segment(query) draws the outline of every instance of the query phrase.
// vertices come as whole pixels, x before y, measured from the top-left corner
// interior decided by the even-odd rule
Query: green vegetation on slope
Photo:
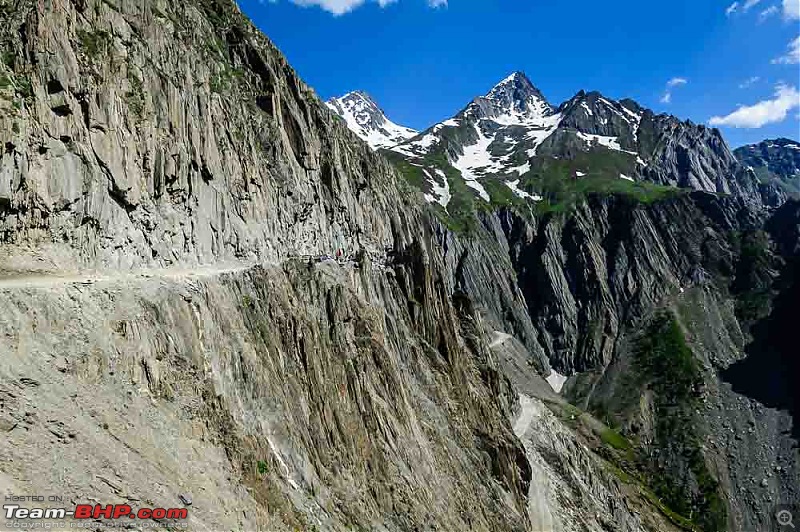
[[[545,401],[545,403],[561,421],[583,437],[589,447],[602,458],[607,470],[645,499],[675,525],[690,532],[700,532],[698,525],[670,508],[648,485],[646,477],[637,465],[636,450],[631,442],[618,432],[605,426],[593,416],[568,403]]]
[[[477,227],[476,213],[501,207],[513,209],[523,216],[556,212],[568,212],[591,195],[620,195],[640,203],[650,203],[671,197],[681,193],[679,189],[640,181],[634,182],[621,178],[620,174],[635,175],[636,159],[631,154],[601,148],[586,152],[579,152],[570,159],[556,159],[548,157],[536,157],[532,162],[532,170],[520,178],[519,187],[529,193],[542,196],[542,201],[534,202],[518,197],[504,182],[516,176],[502,176],[488,177],[479,181],[491,198],[489,202],[482,200],[473,189],[467,186],[459,171],[452,166],[441,149],[435,150],[416,161],[420,166],[411,163],[401,154],[387,150],[381,152],[391,160],[409,183],[425,192],[430,191],[422,167],[442,170],[447,177],[452,197],[446,210],[438,206],[433,206],[444,223],[453,230],[468,233]],[[578,172],[585,175],[578,177]]]
[[[477,225],[476,212],[478,207],[486,203],[476,196],[474,191],[466,185],[458,170],[451,166],[443,153],[436,152],[429,154],[418,163],[424,166],[411,165],[401,154],[387,150],[381,151],[395,166],[408,183],[425,192],[430,191],[423,171],[423,167],[431,169],[431,174],[435,168],[443,171],[450,187],[451,199],[446,210],[436,203],[433,208],[443,223],[451,230],[461,233],[469,233],[476,229]]]
[[[725,531],[727,524],[727,508],[717,481],[709,468],[702,450],[702,429],[696,416],[704,382],[700,364],[686,341],[683,331],[675,316],[670,311],[662,311],[655,316],[623,352],[631,355],[620,362],[626,369],[614,388],[613,395],[589,400],[589,406],[592,413],[612,428],[602,429],[599,434],[604,447],[599,453],[611,463],[611,471],[621,470],[620,479],[628,484],[635,483],[638,490],[655,505],[675,524],[688,530],[710,532]],[[579,386],[593,385],[590,379]]]
[[[109,33],[101,30],[97,31],[90,31],[78,30],[77,35],[84,50],[90,59],[96,59],[109,52],[113,39]]]
[[[671,509],[695,523],[706,532],[724,531],[728,520],[726,505],[720,494],[718,482],[713,477],[706,464],[697,435],[697,424],[694,414],[702,381],[699,366],[686,342],[681,328],[674,316],[665,312],[656,318],[636,345],[635,358],[637,369],[653,393],[655,412],[655,440],[652,445],[659,451],[655,456],[641,456],[641,466],[654,493]],[[677,474],[684,468],[685,474]]]
[[[768,314],[772,294],[771,290],[772,276],[763,272],[770,272],[772,259],[769,244],[769,236],[763,231],[752,231],[736,235],[739,246],[739,258],[736,268],[732,290],[736,297],[736,305],[735,309],[737,317],[745,323],[752,323]]]
[[[650,203],[670,197],[680,193],[679,189],[640,181],[634,182],[621,178],[620,175],[635,175],[636,160],[631,154],[603,149],[596,149],[589,152],[580,152],[571,159],[536,158],[533,167],[523,180],[523,184],[540,192],[544,200],[536,205],[539,212],[559,212],[568,211],[590,195],[622,195],[642,203]],[[578,177],[578,172],[585,175]]]
[[[617,450],[625,451],[631,448],[629,441],[616,431],[610,428],[606,428],[601,433],[601,441]]]
[[[389,159],[408,182],[414,186],[425,192],[425,177],[422,167],[410,164],[403,156],[395,152],[388,150],[382,150],[383,155]]]

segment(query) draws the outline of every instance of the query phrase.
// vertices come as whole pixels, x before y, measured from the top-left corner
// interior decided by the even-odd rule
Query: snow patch
[[[632,126],[632,130],[633,136],[634,141],[638,142],[638,135],[641,125],[642,115],[634,112],[628,109],[624,105],[620,105],[620,107],[625,114],[627,115]]]
[[[525,108],[521,110],[515,108],[509,109],[505,109],[499,114],[489,119],[498,124],[507,126],[516,125],[534,127],[546,127],[549,122],[551,109],[547,103],[537,98],[532,98],[526,102]]]
[[[633,178],[621,173],[620,176],[621,179],[627,180],[632,182],[636,181]]]
[[[440,139],[432,134],[427,134],[421,138],[410,143],[411,146],[418,148],[422,150],[427,150]]]
[[[489,195],[486,191],[484,187],[476,180],[467,180],[465,177],[465,184],[477,192],[478,194],[484,201],[488,202],[492,201]]]
[[[647,166],[645,162],[642,160],[637,152],[623,149],[619,143],[619,137],[606,136],[577,132],[576,135],[590,145],[598,144],[612,150],[637,156],[637,162],[645,166]]]
[[[611,111],[620,116],[627,121],[629,121],[629,119],[622,114],[617,108],[614,103],[613,103],[606,99],[600,96],[599,100],[608,107]]]
[[[513,72],[505,78],[496,85],[493,90],[495,90],[499,87],[509,83],[515,80],[519,76],[519,72]]]
[[[425,199],[430,203],[437,203],[446,209],[452,197],[451,195],[449,183],[443,171],[436,169],[435,172],[439,180],[438,180],[425,169],[422,169],[431,187],[431,192],[424,195]]]
[[[634,112],[627,108],[623,105],[620,105],[620,107],[624,113],[628,115],[632,120],[638,124],[641,120],[642,119],[642,115]]]
[[[535,156],[537,148],[548,138],[550,137],[560,124],[562,118],[562,114],[556,114],[545,118],[539,126],[530,129],[525,136],[525,140],[531,141],[531,147],[526,151],[529,158]]]
[[[613,112],[619,116],[628,123],[631,127],[632,134],[635,142],[638,138],[638,133],[640,126],[642,115],[636,113],[627,108],[623,105],[619,104],[618,106],[602,97],[599,100]]]
[[[551,369],[551,374],[545,379],[551,387],[556,393],[560,393],[568,377],[560,374],[554,370]]]
[[[474,125],[478,139],[476,143],[463,148],[463,154],[459,156],[457,160],[452,163],[454,167],[460,171],[467,185],[477,191],[480,197],[489,203],[490,196],[478,181],[479,176],[478,173],[484,175],[488,173],[497,173],[502,170],[502,166],[492,160],[488,148],[493,141],[493,137],[486,137],[483,133],[478,125]]]
[[[530,162],[527,162],[523,164],[515,167],[510,168],[509,172],[507,173],[512,173],[516,172],[517,174],[521,176],[527,173],[531,170],[531,167]]]
[[[530,95],[524,102],[519,101],[509,102],[506,95],[500,89],[502,83],[481,100],[485,104],[484,108],[473,101],[468,110],[472,114],[480,112],[479,116],[483,115],[484,119],[505,126],[548,127],[555,115],[551,106],[544,100],[534,95]],[[482,114],[487,112],[485,105],[489,107],[487,114]]]
[[[577,177],[585,177],[587,174],[583,172],[579,171],[576,171],[575,173]]]
[[[612,150],[619,151],[624,151],[619,143],[618,137],[605,136],[578,132],[577,136],[589,144],[598,144],[606,147]]]
[[[401,154],[410,157],[419,157],[421,154],[415,152],[410,149],[413,145],[402,144],[400,145],[393,146],[389,148],[390,150]]]
[[[529,199],[533,201],[541,201],[543,198],[537,195],[533,195],[519,188],[520,179],[510,181],[506,181],[505,184],[511,189],[514,194],[520,198],[525,199]]]

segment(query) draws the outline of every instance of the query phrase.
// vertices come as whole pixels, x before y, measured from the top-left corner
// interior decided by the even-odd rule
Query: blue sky
[[[800,0],[674,0],[667,2],[573,0],[569,2],[543,0],[280,0],[238,0],[243,11],[276,43],[302,77],[325,99],[360,88],[371,94],[394,122],[421,129],[453,115],[477,95],[482,94],[512,71],[522,70],[555,106],[581,90],[597,90],[613,98],[631,97],[647,107],[699,123],[718,125],[732,147],[779,136],[800,139]]]

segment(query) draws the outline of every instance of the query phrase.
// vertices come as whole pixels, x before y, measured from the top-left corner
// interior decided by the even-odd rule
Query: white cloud
[[[295,4],[304,7],[308,7],[317,6],[337,16],[339,16],[350,12],[369,2],[376,2],[381,8],[395,3],[400,0],[289,0]],[[448,0],[427,0],[428,6],[432,8],[442,8],[448,6]],[[279,0],[269,0],[270,3],[274,3]],[[258,0],[262,4],[264,0]]]
[[[760,81],[760,77],[756,76],[754,76],[750,78],[741,83],[739,86],[740,89],[745,89],[750,87],[759,81]]]
[[[759,128],[765,125],[783,121],[792,110],[800,107],[800,93],[795,87],[781,84],[776,87],[774,99],[762,101],[750,106],[741,106],[735,111],[723,117],[717,116],[711,118],[708,123],[713,126],[726,126],[738,128]]]
[[[777,14],[781,10],[776,6],[770,6],[769,8],[762,10],[759,14],[759,22],[763,22],[767,19]]]
[[[800,19],[800,0],[783,0],[783,9],[784,17],[789,20]]]
[[[667,104],[671,103],[672,99],[672,89],[687,84],[688,82],[687,78],[678,77],[674,77],[667,81],[665,91],[660,99],[661,103]]]
[[[772,60],[772,64],[800,64],[800,36],[799,36],[791,42],[788,46],[788,53],[781,57]]]
[[[729,5],[725,12],[726,16],[730,16],[737,12],[746,13],[750,11],[753,8],[762,3],[763,0],[746,0],[742,3],[736,1]],[[772,6],[761,11],[759,15],[759,20],[763,21],[767,18],[777,13],[780,9],[776,6]],[[800,0],[782,0],[785,6],[792,3],[797,4]]]
[[[349,12],[361,6],[367,0],[290,0],[296,4],[304,7],[317,6],[338,16]],[[372,0],[377,2],[382,7],[384,7],[397,1],[398,0]]]

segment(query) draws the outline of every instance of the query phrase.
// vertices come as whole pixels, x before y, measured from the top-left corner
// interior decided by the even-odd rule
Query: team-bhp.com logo
[[[142,520],[179,519],[186,519],[189,511],[185,508],[142,508],[134,510],[130,505],[94,505],[82,504],[76,505],[74,509],[60,508],[44,508],[38,507],[28,508],[13,504],[5,504],[3,507],[6,519],[64,519],[68,518],[79,519],[138,519]]]

